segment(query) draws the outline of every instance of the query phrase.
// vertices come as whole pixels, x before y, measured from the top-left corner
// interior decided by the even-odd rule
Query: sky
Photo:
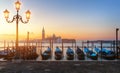
[[[60,36],[63,38],[70,38],[82,40],[114,40],[115,38],[115,30],[116,28],[120,28],[120,0],[19,0],[21,2],[21,6],[19,14],[23,17],[24,20],[26,20],[25,16],[25,12],[29,9],[31,12],[31,17],[28,24],[24,24],[20,22],[19,23],[19,39],[26,39],[27,32],[29,31],[30,33],[30,38],[33,39],[41,39],[42,31],[43,26],[45,29],[46,37],[51,36],[53,35],[51,34],[56,34],[56,36]],[[16,27],[15,21],[12,23],[7,23],[5,20],[3,12],[6,9],[8,9],[10,13],[10,15],[9,19],[12,20],[12,18],[16,13],[15,5],[14,4],[17,0],[0,0],[0,40],[6,40],[4,39],[11,40],[15,39]],[[119,32],[119,40],[120,38],[120,30]]]

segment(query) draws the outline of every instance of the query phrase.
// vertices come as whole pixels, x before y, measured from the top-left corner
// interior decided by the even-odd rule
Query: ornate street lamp
[[[9,23],[13,23],[11,22],[16,21],[16,57],[18,58],[21,57],[17,54],[21,54],[18,52],[20,51],[18,45],[18,25],[19,21],[20,21],[25,24],[25,23],[29,23],[27,22],[29,21],[31,12],[28,10],[27,9],[26,16],[27,21],[23,21],[22,18],[23,17],[19,15],[19,12],[21,3],[18,1],[14,3],[16,4],[15,5],[17,12],[17,14],[12,17],[14,18],[10,21],[9,19],[8,21],[9,15],[9,11],[7,9],[4,11],[4,15],[6,19],[6,21]]]

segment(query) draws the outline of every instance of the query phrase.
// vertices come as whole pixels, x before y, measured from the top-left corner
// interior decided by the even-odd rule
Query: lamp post
[[[15,5],[17,13],[17,14],[12,17],[14,18],[10,21],[9,19],[8,21],[9,15],[9,11],[7,9],[4,11],[4,15],[6,19],[6,21],[9,23],[13,23],[11,22],[16,21],[16,58],[17,56],[19,58],[17,55],[20,54],[18,48],[19,48],[18,45],[19,47],[18,42],[18,25],[19,21],[20,21],[25,24],[29,22],[31,12],[28,10],[26,12],[26,17],[27,21],[23,21],[22,16],[19,15],[19,12],[21,3],[18,1],[16,3],[15,1]]]

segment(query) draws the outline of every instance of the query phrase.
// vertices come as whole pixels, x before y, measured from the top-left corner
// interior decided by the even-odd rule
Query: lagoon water
[[[68,46],[70,46],[74,51],[75,52],[76,48],[75,50],[75,46],[79,46],[81,50],[85,49],[81,47],[86,46],[88,46],[85,42],[83,46],[82,43],[82,41],[77,41],[75,45],[75,43],[63,43],[64,49],[63,47],[64,51],[63,50],[64,55],[62,61],[67,61],[66,56],[66,51]],[[43,53],[47,48],[49,46],[50,48],[50,43],[41,43],[43,44],[34,42],[29,44],[30,45],[38,46],[36,48],[37,55],[38,53],[39,55],[39,56],[37,60],[37,61],[41,61],[41,57],[40,55],[41,51],[40,53],[41,50],[41,48]],[[54,61],[55,60],[54,57],[55,59],[54,53],[55,49],[57,46],[60,47],[61,51],[62,49],[62,43],[53,43],[53,49],[52,58],[47,61]],[[9,43],[4,44],[4,42],[0,42],[0,50],[3,50],[5,45],[6,47],[9,46],[15,46],[15,43],[11,43],[7,44]],[[99,48],[100,50],[100,45],[101,47],[100,43],[94,43],[94,45],[90,43],[89,46],[90,48],[88,49],[92,50],[93,50],[93,49],[95,46]],[[103,44],[103,47],[106,47],[104,46],[108,47],[106,46],[111,47],[111,44],[109,43],[105,44],[107,43]],[[75,61],[79,60],[77,58],[77,56],[75,53],[74,59],[74,61]],[[28,45],[26,43],[19,43],[20,46]],[[85,60],[87,60],[91,61],[91,59],[90,59],[86,57],[85,56]],[[108,49],[114,50],[114,48],[105,48]],[[98,58],[99,62],[101,59],[102,58]],[[42,48],[41,47],[42,45]]]
[[[68,46],[70,46],[74,51],[75,53],[76,47],[75,49],[75,44],[69,43],[65,43],[63,44],[64,48],[62,49],[64,49],[63,53],[64,55],[62,61],[67,61],[66,56],[66,51]],[[60,43],[54,43],[53,45],[53,49],[52,58],[47,61],[55,61],[55,57],[54,52],[56,48],[57,45],[59,48],[59,45],[61,50],[62,50],[61,46],[63,45]],[[96,46],[97,47],[100,49],[101,49],[100,46],[102,46],[98,43],[95,43],[94,46],[91,44],[89,44],[89,47],[92,47],[88,49],[92,50],[94,50],[92,49]],[[83,42],[78,42],[77,41],[76,46],[82,47],[82,43]],[[111,46],[110,42],[109,44],[103,44],[103,47],[111,47]],[[41,47],[38,47],[37,49],[37,53],[40,54]],[[74,56],[74,60],[72,61],[78,61],[76,53]],[[43,43],[42,46],[50,46],[50,44],[48,43]],[[90,61],[94,61],[89,58],[85,57],[85,60]],[[47,49],[47,47],[43,47],[42,50],[42,52]],[[36,60],[39,61],[41,60],[41,56],[38,56],[40,57]],[[113,48],[107,48],[105,49],[114,50],[114,48]],[[104,59],[98,58],[98,61],[100,61]],[[84,44],[83,46],[87,46],[87,44]],[[82,50],[85,48],[80,48]],[[99,46],[100,47],[98,47],[98,46]]]

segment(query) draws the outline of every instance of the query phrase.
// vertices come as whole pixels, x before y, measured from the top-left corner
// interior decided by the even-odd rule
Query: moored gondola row
[[[66,60],[75,60],[76,57],[78,60],[85,60],[86,57],[92,60],[98,60],[98,58],[109,60],[114,60],[116,58],[116,54],[111,50],[105,49],[104,47],[101,51],[100,49],[95,47],[94,49],[90,50],[89,48],[85,47],[84,46],[84,50],[81,50],[78,46],[76,49],[72,49],[72,48],[68,46],[68,48],[67,48],[65,53],[64,54],[63,49],[61,49],[57,46],[55,49],[54,53],[53,51],[54,55],[54,59],[57,60],[63,60],[63,59],[65,56]],[[52,55],[53,57],[51,49],[48,47],[48,49],[46,50],[41,54],[42,60],[46,60],[51,59]]]
[[[34,47],[34,46],[32,47],[26,48],[30,50],[25,50],[25,47],[19,47],[21,48],[20,51],[20,59],[27,60],[35,60],[39,57],[38,56],[42,57],[39,59],[44,60],[89,60],[87,59],[92,60],[98,60],[103,59],[108,60],[112,60],[116,59],[116,53],[114,51],[110,50],[111,49],[101,48],[95,47],[91,49],[92,48],[85,47],[81,48],[77,46],[76,48],[73,48],[69,46],[66,48],[61,48],[57,46],[56,48],[52,48],[52,50],[48,45],[48,48],[42,50],[41,48],[40,50],[40,54],[37,54],[36,52],[36,48],[38,47]],[[14,48],[13,50],[6,52],[6,49],[4,54],[4,51],[0,51],[0,58],[3,58],[7,60],[11,60],[14,59],[14,58],[16,55]]]

